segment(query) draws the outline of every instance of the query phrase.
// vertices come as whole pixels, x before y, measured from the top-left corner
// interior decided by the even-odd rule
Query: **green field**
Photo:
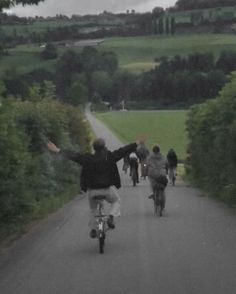
[[[103,43],[98,46],[99,50],[113,51],[117,54],[119,61],[119,65],[124,68],[133,72],[137,72],[148,70],[155,66],[154,59],[165,55],[166,56],[173,57],[178,54],[181,55],[187,55],[196,52],[212,52],[217,57],[221,51],[226,50],[236,51],[236,35],[216,34],[202,34],[200,35],[182,35],[170,37],[159,37],[155,36],[141,37],[111,38],[107,38]],[[32,70],[32,68],[37,68],[42,67],[51,69],[55,61],[44,62],[39,58],[39,54],[43,49],[36,45],[22,45],[10,50],[10,56],[0,58],[0,74],[7,69],[15,66],[19,72],[23,72]],[[59,48],[60,55],[66,49]],[[82,49],[77,47],[76,51],[80,51]]]
[[[1,26],[1,31],[5,33],[10,36],[14,36],[15,34],[20,35],[26,36],[32,32],[41,33],[45,32],[49,29],[54,30],[52,29],[66,27],[77,26],[77,28],[83,32],[86,30],[89,31],[95,30],[99,28],[108,28],[116,26],[117,26],[124,23],[121,19],[117,18],[118,19],[110,21],[106,20],[96,20],[92,21],[86,20],[88,21],[82,20],[69,20],[64,19],[58,20],[52,20],[36,21],[32,23],[24,24],[7,24],[9,25],[3,24]]]
[[[129,111],[125,112],[119,111],[117,112],[112,112],[96,114],[96,117],[108,125],[111,130],[125,143],[132,142],[144,134],[148,138],[146,142],[148,147],[150,148],[157,143],[161,146],[162,151],[165,155],[172,146],[176,151],[180,159],[184,159],[186,154],[187,136],[185,128],[185,124],[187,111]]]
[[[119,61],[121,67],[135,68],[139,70],[146,69],[146,64],[154,64],[154,59],[163,56],[173,57],[176,55],[187,55],[196,52],[212,52],[217,58],[222,50],[229,50],[236,51],[236,36],[232,34],[199,34],[197,35],[178,35],[169,37],[167,36],[159,37],[161,36],[136,37],[116,38],[107,39],[99,47],[100,49],[113,51],[117,54]],[[139,68],[135,65],[140,64]]]

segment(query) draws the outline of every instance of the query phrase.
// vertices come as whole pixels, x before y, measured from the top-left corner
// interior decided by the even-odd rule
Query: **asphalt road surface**
[[[123,187],[119,190],[122,200],[122,216],[116,220],[116,230],[108,232],[104,254],[99,254],[97,240],[90,239],[88,233],[88,207],[87,198],[79,196],[69,203],[63,208],[35,226],[19,240],[3,251],[0,256],[0,294],[134,294],[236,294],[236,218],[234,212],[229,209],[222,204],[202,196],[201,192],[187,185],[178,179],[175,187],[168,185],[166,211],[163,217],[154,216],[152,200],[147,199],[149,188],[147,181],[141,180],[137,187],[132,187],[131,180],[121,171]],[[111,133],[107,128],[88,114],[88,118],[99,136],[106,138],[107,144],[111,150],[122,145]]]

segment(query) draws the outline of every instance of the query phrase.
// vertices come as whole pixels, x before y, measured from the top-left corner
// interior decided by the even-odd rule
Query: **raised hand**
[[[47,148],[51,151],[57,153],[61,152],[60,151],[60,150],[53,142],[49,141],[47,143]]]
[[[136,141],[138,145],[139,144],[143,143],[147,140],[148,136],[146,135],[142,135],[138,137]]]

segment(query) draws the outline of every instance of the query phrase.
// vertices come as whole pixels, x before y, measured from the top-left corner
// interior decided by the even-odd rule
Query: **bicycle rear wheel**
[[[165,207],[165,195],[164,190],[160,189],[162,190],[159,190],[159,196],[160,202],[159,211],[159,215],[161,216],[163,215],[163,211]]]
[[[105,237],[103,236],[99,236],[99,250],[100,254],[103,254],[104,252],[105,241]]]
[[[134,168],[132,168],[131,175],[133,186],[136,186],[137,180],[136,172]]]

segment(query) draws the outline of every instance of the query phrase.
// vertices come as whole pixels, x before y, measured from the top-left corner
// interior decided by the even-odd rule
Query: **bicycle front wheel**
[[[173,168],[170,168],[169,173],[169,178],[173,186],[175,185],[175,173]]]
[[[155,191],[153,196],[154,206],[154,214],[157,215],[158,211],[158,205],[159,207],[158,198],[158,191]]]
[[[100,236],[99,239],[99,250],[100,254],[103,254],[104,252],[105,241],[105,237],[104,236]]]

